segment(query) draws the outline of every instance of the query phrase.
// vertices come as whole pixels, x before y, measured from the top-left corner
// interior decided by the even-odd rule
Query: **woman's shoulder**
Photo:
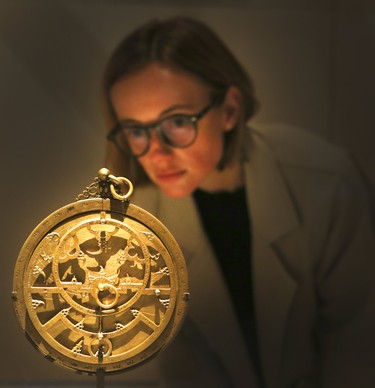
[[[342,172],[347,169],[348,163],[351,164],[349,155],[347,151],[341,147],[332,143],[325,138],[309,130],[286,124],[258,124],[249,130],[255,147],[261,149],[266,146],[279,162],[285,166],[317,169],[335,172]]]

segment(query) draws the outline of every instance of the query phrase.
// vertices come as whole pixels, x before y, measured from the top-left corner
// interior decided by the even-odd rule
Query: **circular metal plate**
[[[15,266],[13,294],[16,312],[23,330],[39,351],[58,364],[89,374],[94,374],[100,369],[107,373],[134,367],[152,358],[173,339],[179,328],[185,315],[188,296],[188,283],[186,265],[180,249],[174,238],[162,223],[148,212],[126,201],[106,198],[89,198],[70,204],[54,212],[39,224],[29,236],[21,250]]]

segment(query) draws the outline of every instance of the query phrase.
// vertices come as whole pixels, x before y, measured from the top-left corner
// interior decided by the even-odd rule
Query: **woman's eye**
[[[126,128],[125,132],[127,135],[127,137],[134,138],[138,138],[142,137],[142,139],[145,135],[145,131],[143,128],[139,127],[128,127],[130,128]]]
[[[175,127],[185,127],[189,122],[189,117],[184,115],[179,115],[181,116],[175,116],[169,119],[170,121],[171,119],[171,125]]]

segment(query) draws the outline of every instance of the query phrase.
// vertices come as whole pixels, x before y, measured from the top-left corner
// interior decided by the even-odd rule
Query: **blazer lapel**
[[[283,265],[277,249],[277,240],[289,232],[299,227],[299,222],[295,208],[271,149],[261,136],[255,131],[248,163],[245,163],[245,176],[248,202],[252,224],[253,266],[255,305],[261,359],[267,386],[276,388],[280,383],[280,366],[282,354],[282,348],[289,308],[296,289],[296,284]]]

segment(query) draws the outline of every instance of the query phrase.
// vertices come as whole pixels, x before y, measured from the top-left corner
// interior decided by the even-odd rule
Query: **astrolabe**
[[[133,191],[132,183],[125,178],[112,176],[107,169],[101,169],[93,183],[80,194],[76,201],[57,210],[42,221],[32,232],[22,247],[15,265],[12,295],[17,316],[24,332],[40,352],[56,363],[83,373],[94,374],[99,370],[109,373],[135,367],[153,358],[172,341],[179,329],[185,316],[189,297],[186,265],[180,248],[168,229],[155,217],[143,209],[131,203],[129,199]]]

